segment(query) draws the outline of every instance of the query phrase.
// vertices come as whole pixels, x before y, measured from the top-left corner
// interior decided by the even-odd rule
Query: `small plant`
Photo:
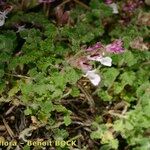
[[[71,1],[60,1],[54,0],[44,1],[23,1],[12,1],[8,3],[0,1],[0,8],[2,9],[0,13],[0,109],[2,120],[0,124],[7,128],[1,131],[0,134],[5,141],[9,140],[17,140],[16,148],[25,149],[43,149],[44,147],[68,150],[71,149],[92,149],[97,150],[108,149],[119,149],[148,150],[150,147],[149,136],[150,122],[149,111],[150,105],[149,100],[150,94],[150,84],[149,80],[150,74],[149,59],[150,61],[149,42],[149,17],[147,8],[143,2],[134,0],[125,2],[119,1],[111,1],[91,0],[87,2],[82,2],[77,0]],[[28,142],[37,141],[44,142],[48,140],[52,142],[49,146],[37,145],[29,145]],[[74,145],[56,145],[57,141],[65,142],[66,140]],[[11,145],[10,148],[15,148]]]

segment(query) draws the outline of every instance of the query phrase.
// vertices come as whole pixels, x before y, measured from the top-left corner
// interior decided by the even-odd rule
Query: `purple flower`
[[[131,12],[135,10],[136,6],[136,4],[132,3],[127,3],[129,4],[124,4],[123,7],[123,11],[127,12]]]
[[[92,66],[89,61],[86,57],[82,57],[77,60],[77,64],[76,64],[78,68],[79,68],[84,72],[86,72],[92,69]]]
[[[137,8],[143,3],[141,0],[133,0],[129,1],[126,1],[128,2],[124,3],[122,7],[124,7],[121,9],[125,12],[132,12]]]
[[[114,53],[122,53],[124,51],[123,44],[122,40],[118,39],[116,40],[110,44],[106,46],[106,51]]]
[[[99,61],[102,57],[99,53],[95,53],[97,54],[89,55],[88,54],[87,59],[93,61]]]
[[[106,5],[107,4],[109,4],[113,3],[113,0],[105,0]]]
[[[99,42],[97,42],[97,43],[92,46],[93,47],[89,47],[85,50],[88,51],[94,51],[99,49],[103,47],[101,43]]]
[[[50,3],[56,1],[54,0],[39,0],[39,3]]]

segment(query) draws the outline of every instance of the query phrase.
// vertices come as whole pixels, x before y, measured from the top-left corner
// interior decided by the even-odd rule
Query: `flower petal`
[[[124,52],[123,44],[122,40],[118,39],[116,39],[116,40],[112,42],[112,43],[107,45],[106,47],[106,51],[114,53],[120,53]]]
[[[109,4],[113,3],[113,0],[105,0],[106,5],[107,4]]]
[[[111,66],[112,64],[112,59],[109,57],[104,57],[100,59],[101,64],[105,65],[106,66]]]
[[[0,14],[0,26],[3,26],[5,22],[5,17],[4,16]]]
[[[90,70],[92,69],[92,65],[90,64],[89,59],[88,61],[86,57],[84,57],[86,58],[82,57],[78,59],[77,63],[73,62],[75,64],[85,73]]]
[[[101,80],[100,76],[94,72],[96,72],[96,70],[90,70],[92,71],[87,71],[86,75],[84,76],[87,77],[95,87],[96,86],[97,86]]]
[[[92,55],[94,56],[89,55],[88,54],[87,59],[93,61],[98,61],[99,62],[101,60],[102,56],[98,54],[96,55]]]
[[[5,22],[5,18],[7,18],[6,13],[7,15],[7,11],[1,12],[0,10],[0,26],[3,26]]]
[[[99,49],[103,47],[101,43],[99,42],[98,42],[92,46],[87,48],[86,51],[94,51]]]
[[[1,20],[0,22],[0,26],[3,26],[5,22],[5,20]]]
[[[108,5],[113,9],[113,14],[118,14],[119,13],[118,8],[116,3],[112,3]]]

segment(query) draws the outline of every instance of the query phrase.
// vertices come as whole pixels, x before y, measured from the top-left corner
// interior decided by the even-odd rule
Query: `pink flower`
[[[77,61],[77,63],[78,67],[84,72],[86,72],[92,69],[92,65],[90,64],[88,59],[84,57],[83,57],[81,58]]]
[[[106,46],[106,51],[114,53],[122,53],[124,51],[123,44],[122,40],[118,39],[116,40],[112,43]]]
[[[86,51],[94,51],[99,49],[103,47],[101,43],[99,42],[98,42],[92,46],[87,48]]]
[[[123,11],[127,12],[131,12],[134,11],[137,5],[134,3],[126,3],[128,4],[124,4],[123,7]]]
[[[113,0],[105,0],[106,5],[107,4],[109,4],[113,3]]]
[[[127,1],[127,2],[123,4],[123,11],[126,12],[132,12],[137,8],[143,3],[141,0],[130,0],[132,1]]]
[[[78,68],[79,68],[83,71],[84,75],[83,76],[88,78],[93,85],[96,86],[98,85],[101,79],[100,77],[96,72],[96,70],[92,70],[92,66],[89,62],[89,60],[85,57],[81,57],[77,62],[77,64]]]
[[[93,61],[98,61],[103,57],[101,55],[97,53],[98,54],[88,55],[87,58],[88,60]]]

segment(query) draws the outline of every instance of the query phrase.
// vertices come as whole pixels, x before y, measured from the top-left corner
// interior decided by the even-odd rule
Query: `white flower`
[[[5,22],[5,18],[8,18],[6,16],[7,12],[3,11],[5,12],[1,12],[0,10],[0,26],[3,26]]]
[[[101,80],[100,76],[97,74],[96,75],[96,70],[90,70],[92,71],[87,71],[85,76],[84,74],[84,77],[87,77],[91,82],[94,86],[97,86]]]
[[[111,66],[112,64],[112,59],[109,57],[104,57],[100,59],[101,64],[105,65],[106,66]]]
[[[89,60],[93,61],[97,61],[106,66],[111,66],[112,64],[112,59],[109,57],[95,56],[92,57],[88,55],[87,58]]]
[[[113,9],[113,14],[118,14],[119,13],[118,8],[116,3],[112,3],[108,5]]]

